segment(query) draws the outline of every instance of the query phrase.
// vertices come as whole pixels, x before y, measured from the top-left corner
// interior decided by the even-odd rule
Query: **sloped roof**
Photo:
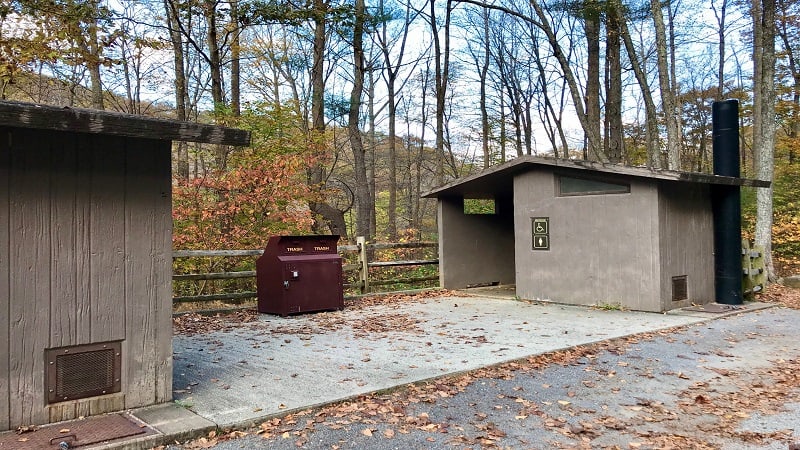
[[[121,113],[79,108],[63,107],[6,101],[0,101],[0,126],[51,130],[67,132],[98,134],[165,140],[185,141],[227,145],[246,146],[250,144],[250,131],[197,123],[153,118]]]
[[[429,198],[452,195],[511,194],[513,190],[513,181],[514,175],[539,167],[591,173],[601,173],[665,181],[737,186],[766,187],[771,186],[768,181],[713,175],[709,174],[633,167],[616,164],[605,164],[591,161],[562,159],[532,156],[521,156],[502,164],[490,167],[478,173],[457,179],[423,194],[422,197]]]

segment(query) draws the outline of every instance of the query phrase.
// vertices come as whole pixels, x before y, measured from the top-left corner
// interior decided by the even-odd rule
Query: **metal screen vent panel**
[[[90,397],[117,392],[121,391],[121,341],[114,341],[77,346],[64,347],[45,350],[46,366],[47,370],[46,385],[48,403],[53,403]]]
[[[687,275],[682,276],[678,276],[672,277],[672,300],[675,301],[688,300],[688,292]]]

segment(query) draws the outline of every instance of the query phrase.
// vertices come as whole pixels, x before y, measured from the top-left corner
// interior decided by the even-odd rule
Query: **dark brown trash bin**
[[[258,311],[262,313],[285,315],[315,311],[343,309],[343,283],[341,259],[337,252],[338,235],[324,235],[322,236],[272,236],[269,240],[263,255],[257,259],[257,277]]]

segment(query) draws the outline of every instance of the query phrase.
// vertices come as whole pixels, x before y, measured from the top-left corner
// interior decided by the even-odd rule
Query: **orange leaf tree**
[[[272,108],[262,104],[249,105],[240,117],[226,123],[252,132],[252,146],[232,152],[225,171],[212,172],[208,176],[175,183],[173,191],[174,247],[182,249],[218,249],[259,248],[264,246],[270,235],[288,233],[308,233],[313,220],[306,201],[313,195],[305,180],[305,169],[312,164],[315,156],[309,147],[299,119],[289,108]]]

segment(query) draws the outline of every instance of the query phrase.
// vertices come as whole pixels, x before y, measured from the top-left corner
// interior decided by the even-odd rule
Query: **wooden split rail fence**
[[[187,293],[188,289],[174,289],[173,304],[212,302],[216,301],[233,303],[256,298],[255,284],[256,270],[239,270],[196,273],[180,273],[181,261],[196,258],[214,259],[243,258],[248,260],[246,264],[255,268],[255,260],[263,254],[263,250],[175,250],[173,254],[175,273],[172,278],[174,283],[188,283],[193,286],[192,293]],[[439,259],[425,259],[378,261],[374,257],[379,251],[399,249],[437,249],[438,245],[434,242],[378,243],[367,243],[363,237],[358,237],[356,245],[346,245],[338,246],[337,251],[343,258],[343,274],[346,280],[353,280],[344,284],[344,288],[350,292],[364,294],[370,292],[373,287],[392,285],[412,285],[425,282],[438,281],[438,274],[392,279],[375,279],[374,269],[438,265]],[[206,283],[220,280],[241,280],[246,282],[242,284],[250,289],[244,290],[238,289],[234,292],[196,293],[204,291]]]
[[[761,292],[766,286],[767,280],[767,276],[764,257],[764,250],[763,246],[750,246],[749,240],[743,239],[742,244],[743,292],[746,300],[753,300],[756,293]]]
[[[392,285],[410,285],[438,280],[438,274],[396,279],[376,279],[370,276],[371,269],[418,266],[438,265],[439,259],[426,259],[383,261],[375,261],[373,257],[377,251],[399,249],[416,249],[437,248],[437,244],[432,242],[380,243],[366,243],[364,238],[358,237],[356,245],[346,245],[338,246],[338,251],[345,262],[353,256],[357,256],[356,261],[342,264],[345,278],[354,280],[344,284],[344,289],[362,294],[369,293],[372,287]],[[254,290],[256,274],[256,270],[237,270],[233,271],[177,274],[173,275],[173,282],[189,282],[199,287],[193,291],[203,291],[201,284],[216,280],[248,280],[249,289],[232,292],[178,294],[173,297],[173,304],[213,302],[211,301],[234,302],[257,298]],[[742,240],[743,292],[746,299],[750,300],[766,286],[767,276],[765,268],[763,247],[755,246],[751,247],[747,240]],[[255,259],[263,254],[263,250],[179,250],[172,253],[177,268],[179,260],[195,258],[248,258],[254,268]]]

